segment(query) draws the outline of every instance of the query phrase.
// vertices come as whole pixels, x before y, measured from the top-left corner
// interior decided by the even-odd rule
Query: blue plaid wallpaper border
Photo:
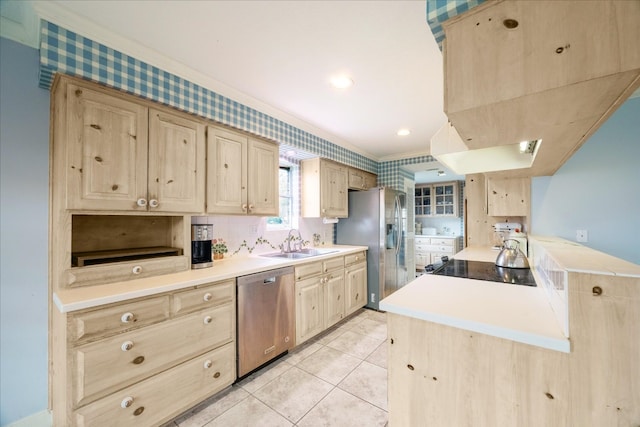
[[[87,79],[166,105],[284,144],[284,148],[295,148],[378,174],[378,162],[302,130],[284,122],[184,79],[63,28],[53,23],[43,20],[41,30],[39,87],[50,89],[55,73],[59,72]]]
[[[426,0],[426,10],[427,22],[436,41],[441,51],[442,49],[442,43],[445,37],[445,35],[441,24],[448,19],[467,11],[472,8],[484,2],[486,0]]]

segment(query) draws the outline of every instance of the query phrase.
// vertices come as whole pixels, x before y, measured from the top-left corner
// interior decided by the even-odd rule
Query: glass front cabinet
[[[448,183],[426,184],[420,184],[415,186],[415,216],[458,216],[458,182],[446,182]]]

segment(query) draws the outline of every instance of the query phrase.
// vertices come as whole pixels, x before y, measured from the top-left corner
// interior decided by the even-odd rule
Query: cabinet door
[[[367,304],[367,263],[360,263],[348,268],[345,274],[345,292],[346,296],[345,305],[345,317]]]
[[[324,279],[325,293],[325,317],[326,321],[325,328],[332,326],[343,318],[345,313],[345,288],[344,271],[340,270],[327,275]]]
[[[321,277],[316,277],[300,281],[295,283],[296,291],[296,346],[324,330],[323,319],[324,304],[323,303],[323,287],[321,281]]]
[[[457,216],[457,196],[458,198],[457,183],[446,183],[448,184],[434,185],[432,190],[434,207],[433,216]]]
[[[66,208],[71,209],[123,210],[139,210],[146,211],[146,206],[138,206],[136,200],[147,198],[147,145],[148,141],[147,126],[147,109],[135,103],[129,102],[119,97],[109,95],[72,84],[68,84],[66,96],[68,109],[65,123],[56,135],[55,144],[67,144],[67,193]],[[66,127],[67,134],[63,135]]]
[[[154,211],[199,213],[204,211],[205,167],[205,149],[204,124],[198,121],[156,110],[150,110],[149,137],[149,165],[148,184],[149,210]]]
[[[279,159],[278,146],[270,143],[254,140],[249,140],[248,155],[248,213],[253,215],[274,216],[279,216]]]
[[[246,213],[247,205],[247,149],[248,143],[247,138],[241,135],[215,127],[208,127],[207,165],[207,192],[206,211],[212,213],[241,214]]]
[[[348,178],[346,168],[331,162],[323,161],[321,164],[321,216],[326,217],[348,217]]]
[[[361,190],[365,188],[365,179],[363,171],[357,170],[349,167],[348,174],[348,188],[352,189]]]
[[[487,188],[488,216],[529,216],[530,204],[530,178],[513,178],[497,179],[493,178],[488,180]]]
[[[373,188],[377,186],[377,175],[370,173],[365,173],[364,178],[364,190],[367,190]]]

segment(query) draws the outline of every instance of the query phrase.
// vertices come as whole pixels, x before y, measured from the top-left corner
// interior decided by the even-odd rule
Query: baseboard
[[[48,409],[40,412],[32,414],[26,417],[9,424],[5,427],[50,427],[53,425],[52,416]]]

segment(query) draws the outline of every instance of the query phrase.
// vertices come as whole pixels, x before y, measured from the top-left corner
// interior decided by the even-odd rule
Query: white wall
[[[49,92],[38,88],[38,51],[0,37],[0,422],[0,426],[47,409],[47,397],[48,261],[48,156]]]
[[[640,265],[640,98],[634,98],[626,101],[576,153],[552,177],[541,177],[532,179],[532,235],[555,235],[572,241],[576,240],[576,229],[588,230],[588,242],[584,245]]]

